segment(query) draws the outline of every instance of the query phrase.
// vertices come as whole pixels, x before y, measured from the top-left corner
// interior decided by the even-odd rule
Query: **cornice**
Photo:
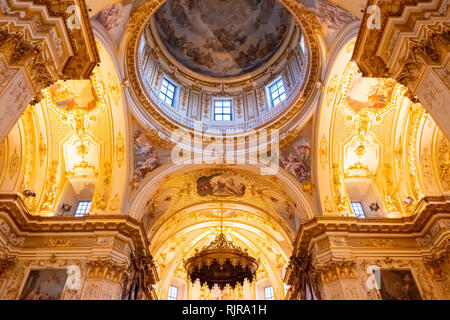
[[[35,52],[34,59],[39,58],[29,71],[33,75],[33,70],[41,66],[42,70],[38,73],[43,73],[44,68],[57,80],[88,79],[96,65],[101,61],[97,49],[93,32],[90,23],[88,11],[84,0],[71,0],[56,4],[51,0],[31,0],[27,1],[9,0],[4,4],[12,12],[4,14],[0,17],[3,27],[12,29],[11,34],[17,36],[22,35],[25,40],[33,44]],[[59,40],[62,52],[58,53],[56,49]],[[49,60],[49,53],[44,50],[47,45],[49,51],[53,51]],[[79,28],[72,28],[68,26],[79,23]],[[17,55],[21,54],[20,48],[15,48]],[[37,82],[37,92],[42,89]],[[21,59],[19,65],[23,65],[25,59]],[[17,16],[17,12],[24,13]],[[36,77],[42,78],[42,74]],[[14,64],[14,60],[9,62]]]
[[[292,285],[288,298],[294,298],[299,294],[304,294],[300,280],[304,281],[308,276],[318,298],[320,293],[317,289],[318,284],[333,281],[339,278],[354,277],[355,255],[355,245],[366,247],[360,258],[367,258],[367,254],[388,259],[400,249],[401,256],[405,257],[405,250],[414,247],[415,252],[409,251],[415,257],[423,258],[425,264],[430,266],[435,274],[439,276],[443,274],[441,262],[448,258],[449,243],[447,230],[443,233],[439,231],[450,225],[450,195],[440,197],[426,197],[421,200],[410,217],[395,219],[360,219],[352,217],[317,217],[302,224],[297,238],[294,245],[295,248],[285,275],[284,282]],[[323,259],[318,258],[319,251],[324,252],[324,248],[328,248]],[[407,248],[400,244],[399,239],[407,239]],[[352,253],[350,256],[347,242],[352,244]],[[317,244],[316,250],[310,250],[313,242]],[[341,254],[333,249],[342,249]],[[430,247],[430,252],[425,248]]]
[[[46,217],[30,215],[19,195],[13,194],[0,194],[0,217],[5,216],[18,232],[19,236],[40,235],[50,233],[59,235],[63,234],[67,235],[74,234],[80,235],[87,234],[94,232],[116,232],[132,240],[137,250],[147,256],[151,256],[149,249],[149,243],[145,235],[144,229],[141,223],[134,219],[128,216],[110,215],[102,215],[79,217]]]
[[[303,223],[299,230],[297,238],[294,244],[294,255],[307,250],[313,238],[319,235],[329,232],[343,232],[364,235],[372,237],[383,237],[395,235],[413,236],[417,234],[425,233],[433,221],[433,217],[441,216],[445,219],[450,219],[450,196],[444,196],[442,197],[426,197],[421,200],[417,206],[413,214],[409,217],[392,219],[386,218],[371,218],[361,219],[354,217],[326,217],[324,216],[316,217]]]

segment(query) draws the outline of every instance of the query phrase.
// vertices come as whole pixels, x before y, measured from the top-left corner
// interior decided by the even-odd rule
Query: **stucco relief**
[[[8,67],[8,66],[2,54],[0,54],[0,95],[9,82],[13,77],[16,71],[12,68]]]
[[[446,133],[450,132],[450,122],[446,120],[450,119],[450,112],[446,104],[450,99],[450,91],[432,69],[430,67],[425,73],[423,79],[420,83],[417,90],[417,96],[422,104],[427,107],[431,115],[434,115],[434,119],[442,131]]]
[[[11,81],[7,88],[4,89],[3,93],[0,97],[0,138],[7,134],[31,101],[34,95],[33,89],[30,86],[29,81],[26,79],[25,70],[20,70]]]

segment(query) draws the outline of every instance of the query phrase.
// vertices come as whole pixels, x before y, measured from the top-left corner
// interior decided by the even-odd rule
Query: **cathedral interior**
[[[450,84],[450,0],[0,0],[0,300],[450,300]]]

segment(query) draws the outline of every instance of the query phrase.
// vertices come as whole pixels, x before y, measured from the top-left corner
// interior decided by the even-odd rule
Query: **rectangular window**
[[[265,300],[274,300],[274,294],[272,286],[267,286],[269,287],[265,287],[264,290],[265,296]]]
[[[178,288],[174,286],[170,286],[169,291],[168,300],[177,300],[178,292]]]
[[[351,202],[351,204],[352,210],[356,217],[363,218],[365,217],[365,215],[361,202]]]
[[[226,99],[223,99],[219,100],[214,100],[214,120],[217,121],[231,121],[232,119],[232,100]]]
[[[90,210],[92,202],[90,201],[81,201],[77,203],[79,204],[78,205],[75,213],[75,217],[80,217],[84,216],[88,214]]]
[[[286,99],[286,92],[283,80],[281,78],[278,80],[269,87],[269,91],[270,97],[272,104],[273,107],[277,105]]]
[[[159,97],[165,102],[171,106],[173,106],[175,97],[176,87],[173,83],[164,78],[161,87]]]

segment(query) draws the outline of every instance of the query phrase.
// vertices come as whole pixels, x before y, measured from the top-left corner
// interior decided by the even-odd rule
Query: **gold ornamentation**
[[[331,105],[333,101],[335,95],[337,91],[338,84],[338,75],[334,75],[330,81],[328,85],[326,93],[326,98],[329,106],[330,105]]]
[[[400,212],[401,205],[397,199],[397,195],[396,195],[398,190],[397,185],[396,187],[393,181],[393,179],[394,175],[392,166],[388,163],[385,163],[383,172],[384,174],[386,190],[385,195],[385,203],[387,208],[389,212]]]
[[[103,165],[103,184],[106,186],[110,185],[111,181],[112,173],[112,167],[110,162],[109,161],[105,161]]]
[[[59,239],[51,238],[49,240],[49,246],[51,247],[55,247],[64,248],[69,247],[73,245],[73,241],[71,239],[57,238]]]
[[[328,142],[326,138],[325,134],[324,134],[320,141],[319,152],[319,157],[321,165],[323,170],[325,170],[326,166],[328,163]]]
[[[368,240],[364,240],[361,245],[366,247],[383,248],[391,248],[395,246],[394,241],[387,239],[382,239],[374,240],[376,239],[372,239]]]
[[[354,39],[348,43],[346,47],[345,46],[346,53],[350,53],[354,51],[356,42],[356,38]]]
[[[15,246],[22,246],[26,238],[18,236],[11,228],[9,224],[2,218],[0,218],[0,232],[3,233],[10,242],[12,244]]]
[[[187,109],[186,108],[188,101],[189,92],[189,88],[184,87],[182,88],[181,103],[181,107],[183,111]]]
[[[127,269],[126,263],[118,263],[110,259],[106,260],[89,260],[86,262],[87,272],[87,278],[91,279],[92,278],[96,278],[105,279],[117,282],[121,282],[124,275]]]
[[[42,211],[53,211],[54,207],[56,204],[56,200],[57,196],[56,193],[58,189],[57,177],[57,173],[59,164],[57,160],[53,160],[49,172],[47,183],[46,190],[44,194],[44,199],[40,209]]]
[[[125,140],[121,132],[119,132],[117,137],[116,140],[116,160],[118,164],[118,166],[120,169],[122,164],[123,164],[125,157]]]
[[[424,195],[419,179],[418,170],[418,161],[416,151],[416,142],[418,137],[418,133],[421,121],[424,114],[424,108],[419,104],[413,104],[409,111],[409,115],[411,122],[408,131],[408,166],[409,174],[411,182],[411,187],[413,192],[414,198],[419,199],[423,197]]]
[[[398,141],[395,147],[394,152],[394,157],[396,161],[396,163],[400,165],[403,154],[403,148],[402,137],[400,136]]]
[[[109,91],[112,97],[112,99],[115,105],[118,106],[120,105],[121,93],[121,87],[118,81],[115,76],[114,76],[110,73],[109,72],[107,77],[108,79],[108,83]]]
[[[209,110],[211,102],[211,98],[210,96],[205,94],[204,97],[203,106],[204,114],[204,115],[206,118],[209,113]]]
[[[14,268],[17,263],[17,258],[12,256],[5,255],[0,257],[0,277],[5,273]]]
[[[147,0],[141,4],[139,8],[132,14],[127,26],[129,31],[128,46],[126,52],[126,62],[130,77],[130,83],[138,99],[149,113],[163,125],[165,129],[165,135],[170,136],[169,132],[173,132],[181,127],[193,132],[194,130],[180,124],[176,124],[162,116],[152,102],[148,99],[148,95],[143,92],[141,82],[140,75],[137,69],[136,62],[137,49],[140,43],[142,31],[154,13],[165,1],[159,0]],[[318,21],[317,16],[309,10],[303,5],[294,0],[282,0],[294,16],[302,25],[302,30],[308,42],[310,57],[309,55],[310,65],[308,79],[304,86],[304,91],[285,113],[273,119],[267,129],[277,129],[286,124],[292,116],[296,114],[303,106],[308,96],[316,89],[316,85],[319,74],[319,54],[317,36],[317,31],[322,29],[321,25]],[[279,142],[281,146],[285,145],[293,141],[296,137],[289,134]],[[158,132],[154,132],[155,136],[158,136]],[[237,103],[237,110],[239,107],[239,103]],[[243,111],[241,106],[241,115]],[[157,81],[158,85],[161,82]]]
[[[330,240],[330,246],[333,247],[343,247],[348,246],[347,241],[345,237],[331,237]]]
[[[110,205],[110,209],[111,211],[115,211],[119,210],[120,202],[120,200],[118,194],[115,194],[114,198],[111,201]]]
[[[237,95],[235,99],[236,99],[236,111],[238,115],[239,119],[242,115],[242,97],[239,95]]]
[[[328,196],[325,196],[324,203],[324,207],[325,211],[329,213],[332,212],[333,212],[333,206],[332,202]]]
[[[94,195],[93,197],[92,204],[92,210],[99,210],[104,211],[107,207],[108,198],[108,194],[106,190],[102,190],[104,191],[97,190]]]
[[[14,149],[14,151],[12,155],[11,156],[8,166],[8,170],[9,178],[11,179],[18,173],[20,165],[20,157],[17,152],[17,149]]]
[[[209,245],[203,247],[201,251],[196,250],[196,254],[184,262],[185,267],[188,273],[189,278],[193,283],[199,280],[202,285],[206,283],[210,289],[217,283],[222,290],[227,285],[234,287],[239,283],[242,285],[245,279],[252,282],[255,277],[259,265],[258,261],[231,241],[226,239],[225,235],[221,232]],[[221,272],[226,267],[225,271]]]
[[[34,164],[34,146],[36,145],[33,132],[34,125],[33,120],[33,107],[29,105],[21,118],[23,126],[25,139],[24,138],[24,142],[25,148],[23,157],[24,167],[24,174],[22,184],[22,189],[27,190],[31,189],[32,178],[34,169],[33,162]],[[25,199],[27,205],[30,205],[31,199]]]
[[[47,146],[46,141],[43,136],[41,132],[40,131],[39,140],[39,160],[40,166],[43,166],[45,160],[47,156]]]
[[[342,173],[337,164],[333,164],[333,182],[336,195],[335,196],[335,204],[339,212],[348,210],[348,204],[347,199],[343,194],[341,190],[342,190]]]
[[[450,190],[450,147],[449,142],[444,136],[441,141],[438,153],[438,159],[439,177],[443,187],[446,190]]]
[[[311,195],[313,194],[313,186],[311,182],[309,181],[308,181],[304,183],[303,182],[302,187],[303,191]]]
[[[336,280],[341,279],[356,278],[355,272],[354,267],[355,269],[356,262],[352,261],[347,261],[334,261],[322,266],[316,266],[314,272],[314,278],[321,283],[326,284]]]
[[[450,256],[449,254],[450,250],[450,246],[447,244],[443,251],[436,255],[430,258],[426,258],[424,261],[425,265],[431,272],[433,278],[439,280],[447,280],[448,276],[447,277],[445,270],[447,264],[447,267],[450,261]]]

